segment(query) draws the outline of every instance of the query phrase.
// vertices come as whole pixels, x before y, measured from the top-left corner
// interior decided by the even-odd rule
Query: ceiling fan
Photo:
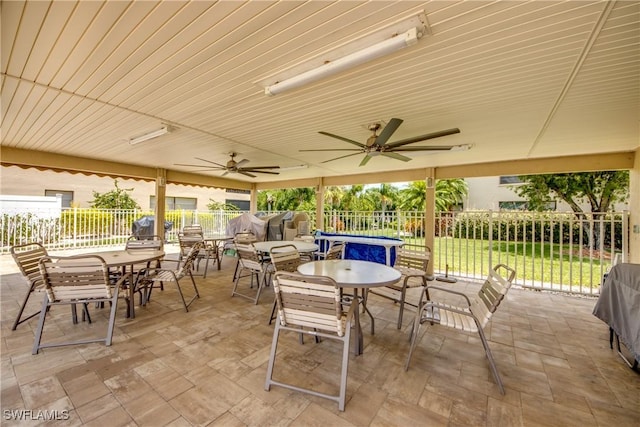
[[[185,166],[201,168],[192,172],[219,170],[224,170],[222,177],[230,173],[237,173],[251,177],[257,177],[253,173],[272,174],[276,175],[280,173],[278,172],[269,171],[269,169],[279,169],[279,166],[267,166],[245,167],[243,166],[250,162],[246,158],[236,162],[234,159],[238,154],[234,152],[230,153],[231,159],[224,165],[204,159],[196,157],[197,160],[210,164],[215,166],[191,164],[175,164],[178,166]]]
[[[460,133],[459,128],[454,128],[418,136],[389,143],[386,143],[404,120],[398,118],[392,118],[379,135],[377,133],[381,126],[380,122],[369,125],[369,129],[373,134],[368,138],[365,144],[327,132],[320,131],[319,133],[325,135],[350,143],[358,147],[349,149],[318,149],[298,150],[302,151],[354,151],[355,153],[349,154],[321,162],[324,163],[364,153],[365,155],[359,166],[363,166],[367,164],[372,157],[380,155],[407,162],[412,159],[399,153],[397,152],[425,151],[447,151],[461,147],[468,148],[468,146],[422,146],[404,147],[410,144],[453,134]]]

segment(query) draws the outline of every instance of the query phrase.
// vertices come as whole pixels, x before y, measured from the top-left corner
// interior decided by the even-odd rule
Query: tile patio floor
[[[340,413],[335,402],[274,387],[269,393],[263,390],[273,327],[267,324],[274,296],[269,287],[257,305],[238,297],[230,298],[235,259],[226,257],[221,271],[210,270],[206,279],[197,278],[201,296],[185,314],[173,289],[155,292],[149,305],[138,308],[134,320],[125,319],[125,303],[119,304],[113,346],[93,344],[42,350],[38,356],[31,355],[36,318],[19,326],[14,332],[10,328],[24,291],[22,278],[8,256],[1,256],[1,389],[2,425],[36,425],[42,421],[7,421],[7,410],[68,410],[69,418],[58,425],[133,426],[419,426],[640,426],[640,375],[629,369],[609,347],[607,326],[591,314],[596,300],[512,289],[486,329],[507,393],[502,397],[492,378],[479,339],[437,327],[425,327],[408,373],[403,368],[409,342],[407,338],[413,311],[406,312],[403,330],[395,329],[397,309],[392,302],[372,295],[369,306],[376,319],[375,335],[370,334],[367,317],[363,317],[365,354],[350,357],[346,409]],[[340,345],[326,339],[318,345],[308,338],[302,346],[295,334],[282,339],[276,375],[329,392],[337,391]],[[72,325],[67,308],[57,307],[46,324],[44,339],[77,333],[88,328],[105,325],[108,310],[91,309],[95,324]],[[449,285],[473,294],[480,285],[460,282]],[[33,308],[42,300],[34,298]]]

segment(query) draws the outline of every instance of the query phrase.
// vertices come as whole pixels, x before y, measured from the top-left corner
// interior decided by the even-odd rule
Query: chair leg
[[[26,294],[13,325],[12,326],[12,330],[16,330],[17,326],[22,323],[38,315],[40,312],[36,312],[21,320],[21,317],[23,313],[29,299],[35,287],[35,283],[32,283],[27,293]]]
[[[106,346],[110,346],[112,342],[112,337],[114,329],[116,314],[117,309],[118,293],[117,289],[116,289],[112,298],[111,304],[111,308],[109,321],[105,343]]]
[[[35,336],[32,352],[33,355],[37,354],[39,350],[42,336],[43,329],[47,312],[48,302],[48,297],[46,292],[43,299],[42,307],[40,313],[38,325]]]
[[[275,318],[275,314],[277,306],[277,300],[274,300],[274,301],[271,313],[269,323],[267,324],[271,325],[272,322]]]
[[[409,351],[405,365],[405,371],[408,370],[411,358],[416,345],[420,327],[421,323],[421,314],[422,310],[420,309],[417,314],[412,327],[411,334],[411,341]]]
[[[477,324],[479,336],[480,336],[491,370],[501,393],[503,395],[505,394],[504,387],[502,382],[490,349],[482,328],[479,324]]]
[[[351,328],[347,327],[343,339],[343,345],[342,364],[341,373],[340,392],[339,396],[338,407],[339,411],[344,411],[345,405],[346,396],[347,380],[348,373],[349,353],[349,348]]]
[[[275,360],[278,341],[280,330],[280,326],[279,322],[276,322],[273,335],[271,348],[266,377],[265,388],[266,391],[269,391],[272,383],[272,379],[273,371]]]
[[[398,302],[399,302],[399,312],[397,324],[397,328],[399,331],[402,327],[402,323],[404,310],[406,294],[406,283],[401,292],[401,296]]]

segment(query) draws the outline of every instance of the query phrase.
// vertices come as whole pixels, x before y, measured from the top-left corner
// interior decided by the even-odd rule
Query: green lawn
[[[590,253],[576,245],[565,245],[545,243],[495,242],[489,247],[489,242],[484,240],[437,237],[433,249],[432,263],[437,274],[443,274],[448,263],[450,274],[466,277],[485,277],[491,259],[491,264],[504,263],[516,269],[517,273],[517,282],[540,287],[559,289],[560,285],[578,287],[578,292],[584,289],[600,287],[602,274],[608,269],[610,262],[610,253],[602,254],[602,261],[598,252]],[[424,246],[424,238],[406,237],[404,240],[410,245]],[[380,230],[376,235],[394,237],[396,230]]]

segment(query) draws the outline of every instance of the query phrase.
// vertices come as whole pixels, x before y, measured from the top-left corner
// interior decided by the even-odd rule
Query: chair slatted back
[[[163,249],[163,241],[159,239],[150,239],[146,240],[129,239],[125,245],[125,249],[130,250],[128,249],[136,250],[140,249],[141,250],[146,249],[155,250],[159,250]]]
[[[234,242],[237,243],[246,245],[257,241],[257,237],[253,232],[249,231],[245,231],[241,232],[237,232],[234,236]]]
[[[263,264],[262,259],[252,243],[244,244],[240,243],[236,243],[235,247],[239,262],[241,267],[251,270],[262,272],[263,270]]]
[[[11,247],[10,251],[13,258],[23,275],[30,283],[41,282],[41,274],[39,264],[40,259],[49,255],[43,245],[39,243],[33,242]]]
[[[345,246],[345,242],[340,242],[336,241],[331,244],[331,245],[326,254],[325,258],[326,260],[335,259],[342,259]]]
[[[176,274],[178,278],[183,277],[186,273],[192,271],[193,265],[199,254],[200,250],[204,248],[204,242],[198,241],[193,244],[189,249],[185,257],[183,262],[178,270]]]
[[[190,226],[184,226],[182,230],[181,229],[181,234],[185,236],[191,236],[195,235],[198,236],[203,237],[203,231],[202,226],[198,225],[192,225]]]
[[[472,300],[470,310],[479,321],[482,327],[484,328],[508,291],[515,277],[515,270],[503,264],[499,264],[489,270],[489,275],[475,298]]]
[[[108,268],[105,262],[101,257],[94,255],[81,255],[69,257],[45,257],[40,260],[39,266],[49,301],[56,302],[81,301],[95,299],[110,299],[115,291],[110,285]]]
[[[294,245],[283,245],[272,247],[270,251],[270,258],[276,272],[279,271],[296,272],[301,260],[300,254]]]
[[[426,247],[424,251],[419,251],[407,249],[403,247],[398,247],[396,250],[396,255],[394,267],[401,267],[418,270],[426,272],[428,267],[428,264],[430,260],[431,252],[430,248]]]
[[[277,272],[273,282],[277,300],[279,320],[282,326],[300,326],[319,329],[336,333],[339,336],[344,336],[345,326],[340,300],[340,289],[334,280],[328,277],[320,276],[311,276],[285,272]]]
[[[200,249],[204,248],[204,240],[202,235],[196,234],[188,234],[190,235],[179,234],[178,239],[180,248],[181,256],[187,256],[193,246],[200,243],[201,245]]]

